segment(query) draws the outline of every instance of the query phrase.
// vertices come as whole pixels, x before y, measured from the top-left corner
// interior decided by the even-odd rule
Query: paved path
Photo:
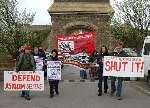
[[[59,96],[55,96],[53,99],[49,98],[49,86],[47,81],[45,81],[45,90],[42,92],[32,92],[32,97],[31,101],[27,101],[23,98],[19,97],[20,92],[7,92],[3,91],[3,84],[4,83],[0,82],[0,108],[149,108],[150,106],[150,96],[146,93],[140,88],[143,83],[142,84],[135,82],[125,82],[123,88],[123,100],[119,101],[114,97],[110,97],[109,94],[104,94],[100,97],[97,96],[97,81],[95,82],[85,81],[87,82],[67,82],[66,80],[78,80],[80,79],[79,74],[79,69],[71,67],[72,66],[68,66],[63,68],[62,73],[63,78],[65,81],[64,82],[60,82],[59,87],[60,94]]]
[[[61,82],[59,86],[60,90],[60,94],[59,96],[55,96],[53,99],[49,98],[49,87],[47,82],[45,82],[45,91],[43,92],[32,92],[32,99],[31,101],[27,101],[23,98],[19,97],[19,92],[4,92],[2,86],[3,86],[1,82],[0,97],[0,108],[149,108],[150,104],[150,96],[147,95],[143,93],[134,87],[134,83],[126,82],[125,81],[123,95],[123,100],[120,101],[115,98],[110,97],[109,94],[103,94],[103,96],[99,97],[97,95],[97,82],[67,82]]]
[[[70,65],[65,65],[63,69],[62,70],[62,79],[65,80],[79,80],[80,78],[80,68],[75,67]],[[89,80],[89,72],[87,69],[87,75]]]

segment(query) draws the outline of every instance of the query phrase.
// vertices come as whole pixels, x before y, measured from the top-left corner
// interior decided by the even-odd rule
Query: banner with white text
[[[57,35],[56,38],[58,51],[65,54],[65,53],[76,54],[81,53],[84,48],[88,54],[91,55],[95,49],[94,36],[94,32],[86,32],[88,33],[84,33],[76,35]]]

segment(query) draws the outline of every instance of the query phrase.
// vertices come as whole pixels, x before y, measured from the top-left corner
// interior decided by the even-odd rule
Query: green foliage
[[[141,32],[139,29],[135,28],[134,28],[130,25],[124,25],[126,24],[118,26],[113,25],[111,28],[112,33],[115,38],[122,41],[123,42],[125,46],[123,47],[128,47],[138,49],[136,50],[140,50],[142,48],[144,37],[145,39],[145,31]]]
[[[20,34],[18,39],[16,39],[16,43],[14,45],[5,48],[6,47],[0,47],[0,55],[6,54],[10,54],[14,57],[16,56],[16,54],[15,56],[16,52],[20,46],[24,44],[28,44],[29,45],[33,47],[31,48],[38,47],[39,47],[44,40],[46,40],[47,36],[48,37],[50,30],[51,29],[47,29],[43,30],[31,31],[27,33],[26,32],[22,32],[22,34]],[[14,49],[10,49],[8,48],[10,47],[10,48],[15,47]]]
[[[48,35],[49,35],[50,29],[44,29],[46,30],[42,30],[32,31],[30,32],[27,39],[26,39],[24,43],[26,43],[30,45],[34,48],[35,47],[39,47],[43,41],[47,39]]]
[[[120,41],[124,42],[125,47],[129,47],[134,48],[139,51],[142,47],[144,38],[149,34],[148,28],[149,30],[150,26],[150,1],[148,0],[125,0],[121,2],[119,2],[115,0],[116,1],[115,3],[116,7],[118,10],[118,12],[116,12],[116,15],[112,20],[111,30],[114,37],[117,39],[122,40]]]
[[[14,57],[15,57],[15,53],[18,48],[22,45],[27,38],[29,31],[28,32],[28,27],[32,24],[33,20],[33,19],[35,15],[34,13],[27,13],[25,9],[22,13],[18,12],[17,7],[18,4],[16,0],[0,0],[0,48],[2,52],[7,52],[13,56]]]

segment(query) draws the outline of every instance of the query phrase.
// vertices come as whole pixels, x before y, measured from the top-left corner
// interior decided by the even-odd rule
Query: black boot
[[[102,96],[102,92],[98,92],[98,96]]]
[[[54,93],[53,89],[50,89],[50,98],[53,98],[54,97]]]
[[[56,95],[59,95],[59,92],[57,90]]]
[[[98,90],[98,96],[102,96],[102,89],[100,87]]]
[[[104,90],[104,93],[107,94],[107,90]]]
[[[50,94],[50,98],[53,98],[54,96],[54,94]]]

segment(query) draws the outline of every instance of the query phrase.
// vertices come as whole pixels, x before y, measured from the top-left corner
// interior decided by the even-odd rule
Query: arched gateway
[[[76,32],[76,33],[84,31],[93,31],[95,34],[95,44],[97,51],[101,46],[102,45],[107,45],[110,49],[113,45],[113,40],[111,36],[110,29],[110,24],[111,16],[113,12],[112,8],[109,3],[109,0],[55,0],[53,5],[50,7],[48,11],[51,16],[52,26],[51,34],[49,38],[49,44],[50,48],[56,47],[55,46],[55,36],[59,34],[70,34]]]
[[[87,40],[84,42],[89,42],[89,44],[87,44],[92,46],[92,42],[94,41],[97,51],[103,45],[105,45],[111,49],[113,46],[114,40],[110,32],[110,26],[111,16],[113,12],[112,8],[109,3],[109,0],[55,0],[53,5],[50,7],[48,11],[51,16],[52,26],[51,34],[50,35],[49,40],[49,44],[50,48],[54,48],[56,44],[55,42],[56,38],[57,35],[61,35],[66,34],[65,37],[67,39],[69,34],[79,34],[83,32],[94,32],[94,40],[90,38],[90,42]],[[75,79],[80,78],[79,76],[79,72],[77,71],[81,70],[72,66],[67,66],[65,67],[64,68],[63,79]],[[77,63],[72,61],[64,61],[71,64],[73,62],[73,64],[79,64]],[[83,41],[78,41],[81,42],[77,44],[82,44]],[[86,45],[82,45],[80,46],[84,46],[88,47]],[[73,49],[70,47],[68,47],[68,49]],[[69,44],[67,45],[66,43],[67,47]],[[64,74],[65,72],[65,76]]]

